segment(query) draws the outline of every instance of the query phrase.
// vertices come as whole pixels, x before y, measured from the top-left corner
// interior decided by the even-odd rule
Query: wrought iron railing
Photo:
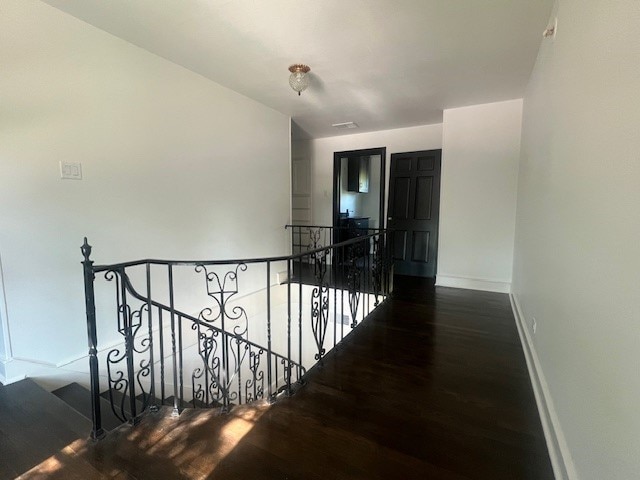
[[[289,224],[284,227],[291,232],[291,246],[293,254],[307,252],[314,249],[333,244],[337,244],[350,239],[383,231],[383,229],[366,227],[358,227],[353,224],[342,226],[304,225],[300,224]]]
[[[338,244],[321,246],[291,256],[221,261],[169,261],[148,259],[109,265],[94,265],[86,237],[82,247],[88,332],[93,424],[92,438],[103,437],[100,395],[106,396],[113,413],[123,422],[136,423],[144,412],[158,409],[160,405],[171,405],[175,416],[186,406],[198,408],[217,407],[226,412],[234,405],[261,399],[272,401],[280,394],[290,395],[302,385],[305,373],[332,349],[389,294],[392,288],[392,268],[390,239],[386,231],[379,230]],[[98,349],[98,331],[113,341],[109,348]],[[250,287],[241,291],[241,279],[246,280]]]

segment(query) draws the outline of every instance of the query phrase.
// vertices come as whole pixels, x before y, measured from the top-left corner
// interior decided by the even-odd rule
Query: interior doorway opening
[[[360,234],[366,233],[368,229],[384,228],[385,172],[386,147],[336,152],[334,154],[333,216],[334,242],[345,241]]]

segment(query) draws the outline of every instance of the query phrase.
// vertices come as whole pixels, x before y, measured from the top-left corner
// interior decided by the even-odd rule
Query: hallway
[[[395,296],[383,304],[340,345],[326,356],[323,366],[314,368],[307,376],[308,383],[291,398],[282,398],[273,405],[238,406],[227,416],[218,416],[215,411],[187,410],[177,419],[170,418],[168,409],[147,416],[137,427],[124,426],[94,446],[81,439],[22,478],[66,478],[139,478],[286,479],[510,479],[552,479],[553,475],[522,350],[507,295],[432,286],[411,277],[395,277]]]

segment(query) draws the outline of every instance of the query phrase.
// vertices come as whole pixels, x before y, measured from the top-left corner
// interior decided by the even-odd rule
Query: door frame
[[[339,201],[341,166],[341,158],[352,156],[367,156],[380,155],[381,159],[380,172],[380,177],[379,228],[384,229],[386,225],[385,209],[386,175],[386,147],[378,147],[374,148],[362,149],[334,152],[333,171],[333,221],[332,226],[338,227],[339,211]],[[334,243],[338,237],[334,235]]]

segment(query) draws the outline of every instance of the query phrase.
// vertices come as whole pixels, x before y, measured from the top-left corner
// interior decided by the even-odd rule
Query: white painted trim
[[[577,480],[578,478],[571,454],[559,421],[547,383],[533,342],[528,329],[516,295],[512,293],[509,296],[518,331],[527,365],[549,453],[556,480]]]
[[[446,275],[436,274],[436,286],[450,287],[485,291],[503,293],[510,293],[511,289],[511,283],[502,281],[463,277],[451,275]]]
[[[0,360],[10,360],[12,357],[12,351],[10,330],[9,326],[8,311],[6,301],[6,294],[3,275],[3,271],[1,257],[0,260],[0,329],[2,329],[2,337],[4,345],[5,358],[0,358]]]
[[[24,375],[17,375],[19,376],[9,377],[0,377],[0,382],[4,385],[9,385],[25,379],[28,376]]]
[[[28,376],[22,373],[15,375],[12,368],[16,363],[13,359],[10,359],[5,361],[0,361],[0,364],[2,364],[3,370],[4,372],[0,378],[0,382],[4,385],[8,385],[24,379]]]

